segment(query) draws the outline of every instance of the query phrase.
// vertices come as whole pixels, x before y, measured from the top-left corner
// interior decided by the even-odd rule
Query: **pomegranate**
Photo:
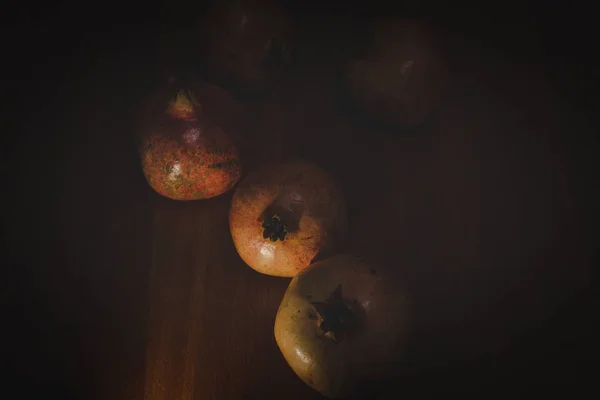
[[[423,21],[408,19],[389,18],[377,21],[373,30],[371,43],[363,54],[349,64],[344,73],[344,87],[354,107],[370,118],[391,126],[411,127],[422,123],[430,116],[440,103],[446,80],[446,68],[436,43],[433,29]]]
[[[390,377],[388,367],[400,353],[406,337],[408,322],[408,300],[388,269],[371,263],[356,255],[340,254],[315,263],[293,278],[279,306],[274,325],[274,334],[278,346],[288,364],[303,381],[323,395],[333,398],[342,398],[362,392],[367,382],[373,382]]]
[[[340,247],[346,238],[347,224],[346,205],[341,187],[328,173],[309,161],[297,159],[285,162],[266,165],[254,171],[239,185],[234,194],[229,218],[231,234],[236,248],[240,256],[250,267],[263,274],[284,277],[292,277],[304,269],[319,257],[329,256]]]
[[[190,200],[205,199],[217,196],[233,188],[241,174],[241,165],[238,150],[230,135],[208,117],[193,92],[194,83],[182,84],[172,77],[165,86],[160,87],[144,107],[139,129],[137,133],[138,149],[144,174],[151,187],[162,196],[177,200]]]
[[[292,38],[291,23],[287,13],[273,1],[265,0],[227,0],[214,3],[198,24],[197,36],[199,40],[198,55],[204,76],[227,88],[245,94],[252,94],[265,91],[277,82],[291,61]]]

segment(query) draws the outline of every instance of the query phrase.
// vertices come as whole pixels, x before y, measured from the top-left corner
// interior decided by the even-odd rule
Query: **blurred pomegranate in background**
[[[212,2],[207,11],[196,24],[194,35],[198,48],[194,50],[194,57],[199,63],[201,74],[207,79],[239,94],[248,95],[263,93],[274,86],[281,77],[291,61],[292,38],[292,24],[287,12],[274,1],[270,0],[225,0]]]
[[[434,29],[426,22],[418,19],[384,18],[375,21],[363,50],[352,59],[343,70],[343,93],[348,96],[350,105],[367,117],[389,126],[400,127],[411,127],[421,124],[434,112],[440,103],[447,76],[446,67],[437,42]]]

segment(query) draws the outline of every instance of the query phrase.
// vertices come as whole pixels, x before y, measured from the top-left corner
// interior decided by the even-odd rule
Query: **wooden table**
[[[556,389],[558,375],[569,390],[584,377],[567,364],[552,363],[548,380],[538,380],[525,370],[538,367],[559,354],[554,341],[561,333],[544,337],[536,328],[564,326],[568,320],[572,330],[585,329],[579,313],[564,317],[553,325],[542,325],[589,284],[594,244],[589,230],[598,221],[590,191],[592,143],[591,127],[548,86],[539,64],[521,65],[469,42],[452,42],[452,81],[440,113],[420,130],[401,136],[362,126],[340,108],[332,84],[334,71],[325,61],[299,67],[265,102],[241,105],[250,121],[244,134],[253,166],[275,149],[312,159],[336,175],[344,185],[349,204],[352,235],[349,247],[395,265],[402,273],[416,316],[404,367],[394,386],[399,393],[417,391],[423,396],[438,392],[516,393],[518,381],[527,378],[527,390]],[[215,399],[320,399],[293,374],[276,347],[272,330],[276,310],[289,280],[260,275],[245,265],[237,255],[229,236],[227,218],[231,193],[207,201],[177,202],[158,197],[145,183],[130,139],[132,110],[145,84],[143,55],[133,52],[93,61],[88,72],[67,83],[49,99],[27,128],[36,135],[21,141],[8,162],[21,173],[4,210],[24,210],[5,215],[17,287],[22,329],[15,331],[12,340],[23,344],[13,357],[22,372],[47,393],[77,393],[83,398],[168,400]],[[583,350],[573,347],[571,363],[586,356]]]

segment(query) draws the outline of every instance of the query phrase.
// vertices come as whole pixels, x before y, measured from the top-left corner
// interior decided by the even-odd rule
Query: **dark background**
[[[86,88],[72,86],[100,62],[115,69],[106,75],[106,98],[117,97],[122,101],[133,94],[113,83],[129,80],[142,87],[152,79],[153,65],[131,65],[137,54],[148,59],[159,36],[181,24],[190,24],[193,11],[202,7],[183,3],[129,5],[112,1],[89,3],[54,3],[35,7],[22,3],[2,15],[3,85],[6,101],[2,113],[5,124],[2,137],[3,212],[2,237],[4,259],[1,295],[4,320],[1,331],[2,365],[8,371],[2,376],[19,394],[14,398],[100,398],[108,393],[139,392],[129,378],[137,374],[143,377],[144,364],[135,354],[143,354],[145,300],[143,294],[149,278],[142,262],[133,263],[128,271],[104,268],[113,256],[126,261],[143,259],[148,237],[137,228],[121,228],[108,212],[123,205],[112,199],[119,196],[110,186],[84,185],[87,191],[77,198],[80,220],[73,221],[60,212],[68,202],[69,187],[80,185],[75,179],[91,181],[105,174],[123,174],[138,193],[140,204],[117,212],[132,215],[142,226],[149,213],[144,203],[149,191],[128,152],[114,154],[129,169],[117,170],[109,163],[86,169],[91,176],[77,176],[80,159],[93,159],[96,143],[117,143],[118,138],[92,138],[80,136],[76,128],[84,106],[101,115],[104,99],[86,99]],[[326,18],[327,13],[357,15],[401,11],[430,16],[449,32],[494,49],[519,62],[543,66],[554,89],[583,117],[595,124],[598,82],[595,63],[597,27],[591,12],[576,4],[520,2],[496,2],[475,8],[466,4],[441,7],[432,2],[398,6],[395,10],[372,1],[354,6],[295,6],[299,21]],[[505,353],[492,361],[485,359],[421,373],[407,387],[413,389],[437,384],[451,391],[467,379],[484,388],[487,379],[506,380],[506,394],[522,383],[537,382],[542,389],[547,381],[562,384],[547,386],[554,394],[558,388],[570,397],[584,398],[597,358],[592,327],[598,314],[590,288],[566,301],[545,324],[522,333]],[[593,158],[595,141],[583,140],[576,129],[569,140],[574,155],[581,151],[578,184],[592,188],[598,185]],[[586,241],[597,244],[597,205],[590,196],[586,201],[590,215]],[[110,243],[110,236],[135,238],[110,250],[98,248],[98,243]],[[78,242],[65,243],[63,232],[77,232]],[[89,155],[73,160],[67,158],[74,147]],[[109,203],[111,207],[96,207],[100,202]],[[114,127],[107,121],[108,132]]]

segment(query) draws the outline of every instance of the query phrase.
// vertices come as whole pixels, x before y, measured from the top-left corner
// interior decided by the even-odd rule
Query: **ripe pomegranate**
[[[193,88],[196,86],[192,83],[184,84],[171,77],[166,85],[159,88],[144,106],[137,136],[138,149],[144,174],[151,187],[162,196],[177,200],[190,200],[205,199],[217,196],[231,189],[239,179],[241,174],[241,166],[238,150],[229,134],[207,116],[202,105],[197,101]]]
[[[425,121],[439,105],[446,80],[446,68],[435,39],[434,30],[426,23],[421,20],[390,18],[378,20],[374,26],[371,40],[364,53],[351,62],[344,71],[344,89],[351,99],[353,106],[369,117],[390,126],[407,127],[418,125]]]
[[[291,60],[292,36],[290,19],[285,11],[272,0],[226,0],[214,2],[198,24],[197,34],[199,45],[197,55],[200,59],[203,75],[222,86],[243,94],[252,94],[265,91],[274,85],[281,77]]]
[[[296,374],[307,384],[325,396],[333,398],[342,398],[356,394],[366,382],[372,382],[389,377],[387,366],[392,364],[393,358],[398,357],[407,334],[408,318],[408,301],[389,269],[371,263],[356,255],[340,254],[315,263],[293,278],[279,306],[274,325],[274,333],[277,344],[285,359]]]
[[[249,174],[245,180],[240,183],[233,196],[229,220],[232,237],[236,248],[240,256],[250,267],[263,274],[284,277],[293,277],[318,258],[327,256],[340,247],[345,240],[347,228],[346,203],[340,186],[328,173],[309,161],[296,159],[285,162],[266,165]]]

